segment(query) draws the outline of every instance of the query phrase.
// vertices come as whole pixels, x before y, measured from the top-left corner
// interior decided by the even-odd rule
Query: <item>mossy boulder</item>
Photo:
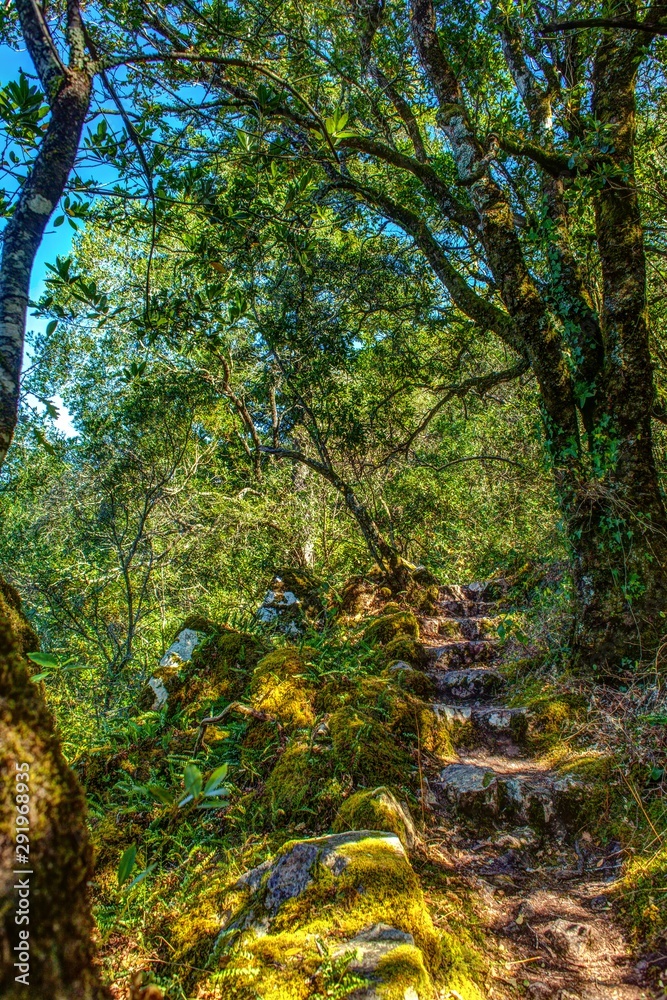
[[[187,715],[201,716],[202,712],[239,698],[246,688],[256,665],[270,648],[266,640],[250,633],[236,630],[220,625],[208,636],[193,632],[201,638],[193,647],[189,659],[171,664],[168,650],[153,678],[160,680],[166,691],[169,711],[182,710]],[[140,707],[146,702],[144,697]]]
[[[406,636],[413,639],[419,639],[419,624],[413,613],[408,611],[399,611],[382,615],[370,621],[364,632],[364,639],[372,645],[383,645],[400,636]]]
[[[415,768],[408,753],[398,742],[387,724],[380,722],[368,714],[352,706],[345,706],[332,714],[329,724],[336,766],[351,776],[354,782],[369,787],[375,787],[388,782],[394,785],[410,784]]]
[[[601,816],[608,815],[616,792],[613,781],[616,762],[612,756],[594,752],[572,755],[570,748],[563,744],[563,756],[559,754],[559,746],[552,751],[551,759],[557,761],[554,797],[560,817],[570,830],[577,831],[586,828],[598,828]]]
[[[402,671],[389,682],[386,676],[368,677],[361,681],[356,706],[375,719],[398,745],[416,751],[421,747],[436,755],[447,756],[453,751],[450,736],[446,727],[442,725],[431,704],[405,688],[400,681]]]
[[[413,849],[417,839],[417,832],[408,806],[399,800],[389,788],[382,786],[373,790],[356,792],[343,803],[334,821],[333,832],[339,832],[369,829],[394,833],[406,849]]]
[[[315,689],[307,674],[308,662],[317,652],[309,647],[283,647],[272,652],[261,659],[254,670],[250,686],[252,706],[278,719],[286,729],[302,729],[310,726],[316,721],[313,705]]]
[[[390,663],[398,660],[406,661],[414,666],[424,666],[426,662],[425,654],[422,646],[416,639],[409,635],[405,634],[400,634],[388,641],[382,648],[382,655],[386,663]]]
[[[345,585],[342,592],[340,606],[340,614],[356,618],[369,612],[378,599],[385,600],[391,597],[392,593],[391,588],[383,587],[378,590],[377,583],[363,576],[357,576],[350,579]]]
[[[401,690],[405,690],[422,698],[432,698],[435,694],[435,685],[433,679],[423,671],[416,669],[409,663],[403,660],[398,660],[390,663],[384,672],[384,676],[397,685]]]
[[[281,826],[299,821],[307,823],[308,829],[326,829],[342,800],[345,792],[345,786],[334,772],[334,764],[330,747],[303,740],[295,740],[285,750],[278,759],[265,784],[261,798],[263,809],[274,825]]]
[[[358,968],[346,981],[351,995],[354,988],[368,990],[387,1000],[415,996],[420,1000],[432,1000],[434,992],[431,976],[440,964],[440,947],[417,880],[398,837],[390,833],[361,831],[287,843],[273,860],[246,874],[234,888],[245,895],[225,930],[219,961],[231,981],[253,968],[248,984],[260,1000],[306,1000],[318,982],[327,990],[327,962],[323,956],[349,955]],[[362,962],[363,955],[375,954],[377,961]]]
[[[257,614],[258,621],[271,626],[289,636],[295,637],[303,632],[308,623],[318,624],[326,613],[320,590],[321,586],[320,581],[307,571],[302,569],[285,568],[278,571],[273,578]]]

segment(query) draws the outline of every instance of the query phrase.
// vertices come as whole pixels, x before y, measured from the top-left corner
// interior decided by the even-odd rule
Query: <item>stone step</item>
[[[482,697],[491,697],[503,687],[505,680],[499,672],[491,668],[476,668],[472,668],[442,671],[430,670],[429,674],[433,680],[437,691],[441,695],[447,695],[464,700],[478,699]]]
[[[435,644],[438,638],[447,637],[455,641],[471,641],[498,640],[497,627],[500,620],[500,616],[458,616],[436,617],[420,617],[420,633],[422,638],[431,640]]]
[[[445,598],[440,600],[435,604],[438,611],[443,617],[450,615],[457,617],[477,617],[496,614],[498,609],[497,603],[492,601],[470,601],[451,598]]]
[[[477,758],[451,764],[444,768],[436,781],[431,786],[446,807],[456,814],[486,825],[494,825],[500,821],[527,825],[542,830],[557,826],[573,812],[573,806],[585,793],[585,784],[570,778],[561,778],[526,761],[514,762],[509,759]]]
[[[428,663],[438,669],[450,670],[459,669],[477,663],[487,663],[497,657],[498,653],[497,644],[492,640],[476,640],[463,639],[454,640],[438,645],[424,644],[423,648],[426,659]]]
[[[513,708],[490,706],[475,706],[456,704],[435,703],[433,707],[436,714],[445,724],[453,728],[468,723],[482,736],[501,737],[510,736],[519,741],[524,738],[527,730],[527,714],[525,708]]]

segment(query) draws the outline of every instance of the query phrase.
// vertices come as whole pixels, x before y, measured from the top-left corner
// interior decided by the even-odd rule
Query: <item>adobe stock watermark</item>
[[[16,894],[16,905],[14,921],[17,928],[17,942],[13,947],[15,959],[14,966],[16,970],[15,981],[28,987],[30,982],[30,881],[33,871],[30,867],[30,765],[26,763],[15,763],[15,830],[14,875],[17,876],[14,886]]]

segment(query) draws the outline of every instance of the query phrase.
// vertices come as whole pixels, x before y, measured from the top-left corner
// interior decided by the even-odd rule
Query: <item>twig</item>
[[[260,721],[272,723],[276,726],[282,747],[285,745],[285,737],[284,728],[277,718],[269,714],[238,702],[233,702],[228,705],[218,715],[206,717],[201,720],[199,731],[194,748],[194,755],[198,752],[201,746],[205,730],[208,726],[219,722],[229,714],[234,712],[254,718]]]

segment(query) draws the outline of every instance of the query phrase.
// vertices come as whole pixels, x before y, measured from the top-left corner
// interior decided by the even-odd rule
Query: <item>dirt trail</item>
[[[621,928],[614,922],[607,893],[622,867],[621,844],[597,845],[594,830],[572,836],[567,829],[567,813],[573,797],[586,793],[579,783],[552,773],[528,754],[523,740],[529,721],[524,711],[503,705],[504,679],[494,666],[498,658],[496,620],[498,605],[486,599],[483,587],[443,587],[436,612],[421,622],[425,650],[439,697],[434,707],[446,725],[464,727],[457,760],[427,776],[434,819],[428,834],[427,851],[446,860],[456,877],[466,882],[485,903],[484,925],[506,959],[488,996],[524,995],[557,1000],[638,1000],[652,996],[637,972]]]

